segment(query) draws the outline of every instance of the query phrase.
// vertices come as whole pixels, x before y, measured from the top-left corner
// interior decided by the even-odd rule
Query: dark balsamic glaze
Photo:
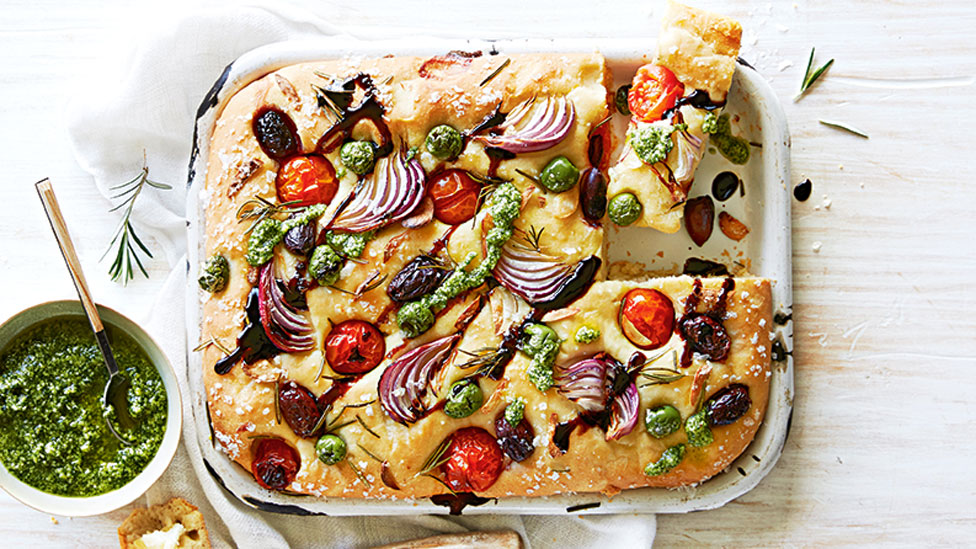
[[[501,102],[499,102],[491,113],[490,113],[480,122],[473,128],[465,133],[466,138],[479,134],[492,128],[496,127],[504,122],[507,116],[507,113],[501,113]]]
[[[683,267],[682,274],[694,276],[727,276],[729,272],[726,266],[720,263],[702,258],[691,257],[686,259]]]
[[[741,183],[739,177],[734,172],[728,171],[719,173],[713,180],[711,191],[716,200],[723,202],[731,198]]]
[[[555,297],[547,301],[532,304],[537,310],[546,311],[564,308],[584,294],[591,285],[602,263],[601,259],[595,256],[591,256],[578,263],[571,276],[562,283]]]
[[[697,89],[687,96],[678,99],[673,107],[667,110],[663,113],[661,118],[664,120],[670,119],[679,110],[681,106],[687,105],[708,111],[711,111],[725,106],[725,102],[716,103],[712,101],[708,93],[703,90]]]
[[[385,111],[383,107],[376,98],[376,89],[370,76],[361,73],[343,82],[341,86],[341,91],[333,90],[322,90],[337,107],[342,110],[342,115],[338,121],[324,133],[317,143],[317,150],[326,153],[336,150],[343,142],[349,138],[354,127],[362,120],[369,120],[376,129],[380,136],[380,143],[376,146],[375,154],[377,158],[389,155],[393,150],[393,142],[391,133],[383,118]],[[358,106],[352,108],[353,91],[358,87],[365,92],[364,98]]]
[[[361,375],[353,378],[338,380],[333,383],[323,394],[318,397],[316,403],[321,412],[325,409],[333,404],[346,393],[351,386],[361,377]]]
[[[605,352],[594,356],[611,362],[608,374],[610,387],[608,391],[606,404],[603,410],[597,412],[585,411],[580,412],[573,418],[555,426],[552,439],[554,445],[564,454],[568,451],[571,434],[580,426],[583,433],[590,428],[595,427],[605,432],[610,424],[613,408],[611,404],[616,397],[623,393],[632,382],[646,360],[644,353],[636,352],[629,358],[627,368]]]
[[[491,147],[485,148],[485,153],[489,159],[489,167],[486,173],[486,177],[489,179],[497,179],[497,171],[502,161],[516,158],[516,154],[502,149]]]
[[[804,181],[796,185],[793,190],[794,197],[800,202],[804,202],[810,198],[812,191],[812,181],[809,179],[805,179]]]
[[[697,317],[704,316],[710,317],[724,332],[724,326],[722,322],[726,310],[728,294],[734,289],[735,283],[733,278],[729,277],[724,280],[719,296],[713,307],[704,313],[698,313],[696,309],[701,301],[702,291],[702,283],[700,278],[696,278],[693,285],[693,291],[687,296],[684,306],[684,314],[675,325],[675,329],[679,336],[687,342],[680,360],[680,368],[686,368],[690,366],[693,352],[697,350],[693,348],[692,341],[686,338],[680,326],[692,321]]]
[[[259,360],[272,358],[282,352],[269,339],[261,322],[258,288],[251,289],[247,299],[245,310],[247,323],[237,338],[237,346],[231,354],[219,360],[214,367],[214,371],[221,376],[228,373],[239,360],[243,359],[246,364],[251,364]]]
[[[462,492],[455,494],[443,494],[435,495],[430,497],[431,502],[436,505],[449,508],[451,515],[460,516],[464,508],[468,506],[480,506],[492,501],[492,498],[487,498],[481,497],[469,492]]]

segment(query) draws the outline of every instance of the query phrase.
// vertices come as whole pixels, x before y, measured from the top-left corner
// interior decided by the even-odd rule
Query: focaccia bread
[[[568,492],[614,492],[642,486],[674,487],[701,482],[727,467],[752,440],[766,409],[771,348],[770,282],[764,279],[671,277],[636,281],[607,281],[604,229],[612,77],[601,54],[488,55],[452,51],[442,56],[328,60],[285,66],[249,84],[230,98],[220,113],[211,137],[205,188],[200,191],[206,220],[205,263],[201,268],[202,364],[215,444],[251,473],[262,488],[326,497],[379,498],[538,496]]]
[[[673,233],[679,230],[686,200],[698,165],[705,151],[709,136],[719,129],[719,114],[725,102],[735,68],[741,37],[741,28],[738,22],[722,16],[694,9],[669,1],[663,18],[656,60],[638,70],[627,99],[632,114],[620,159],[609,169],[610,180],[607,195],[611,197],[611,219],[619,223],[653,228],[666,233]],[[616,212],[612,200],[619,200],[618,209],[627,206],[626,215]]]

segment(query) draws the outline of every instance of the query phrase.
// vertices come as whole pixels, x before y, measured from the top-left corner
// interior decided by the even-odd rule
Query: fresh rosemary
[[[246,201],[237,209],[236,216],[239,222],[254,220],[244,233],[250,233],[254,228],[258,224],[266,218],[276,218],[284,215],[288,215],[302,211],[303,208],[293,207],[301,201],[292,201],[279,204],[270,201],[262,197],[256,196],[254,198]]]
[[[448,460],[444,456],[451,444],[451,438],[449,437],[440,443],[424,462],[420,471],[414,476],[417,477],[427,475],[445,463]]]
[[[809,89],[829,68],[833,63],[835,59],[831,59],[822,66],[812,72],[815,48],[811,48],[811,50],[808,62],[801,85],[799,93],[793,98],[794,102],[798,101]]]
[[[345,461],[355,473],[359,481],[371,489],[373,486],[365,476],[361,470],[347,457]]]
[[[842,123],[833,121],[827,121],[822,119],[818,122],[825,126],[847,132],[866,139],[869,139],[869,135],[862,131]]]
[[[100,259],[104,259],[115,246],[115,258],[109,269],[109,274],[112,280],[117,282],[121,280],[123,286],[134,277],[133,264],[137,267],[147,279],[148,275],[140,257],[140,250],[149,258],[153,257],[151,252],[139,237],[131,223],[131,216],[135,201],[141,193],[145,185],[162,190],[171,190],[171,186],[150,180],[148,167],[145,161],[140,173],[132,179],[124,183],[111,187],[110,191],[117,191],[110,200],[122,199],[119,203],[112,207],[108,212],[114,212],[124,208],[121,219],[108,246]]]
[[[499,74],[511,63],[511,59],[508,58],[479,84],[479,87],[483,87],[487,84]]]
[[[357,443],[357,447],[363,451],[368,456],[373,459],[379,463],[383,463],[383,460],[363,446]]]
[[[542,235],[544,233],[545,227],[541,229],[536,229],[534,225],[530,225],[528,232],[522,229],[516,229],[522,239],[529,248],[537,252],[541,252],[540,244]]]
[[[460,369],[465,370],[477,367],[477,371],[471,377],[485,376],[489,374],[499,362],[508,353],[502,349],[494,347],[485,347],[472,352],[462,349],[458,350],[463,354],[473,358],[457,366]]]
[[[226,355],[232,354],[230,350],[229,350],[214,337],[212,335],[209,340],[202,343],[190,351],[193,352],[198,352],[203,350],[211,346],[214,346]]]
[[[361,425],[363,429],[371,435],[376,438],[381,438],[379,434],[374,431],[368,426],[366,424],[359,414],[356,414],[355,417],[357,422]]]

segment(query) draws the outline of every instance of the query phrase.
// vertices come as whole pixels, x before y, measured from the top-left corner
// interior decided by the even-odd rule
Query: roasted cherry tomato
[[[486,430],[476,427],[471,427],[457,430],[452,436],[451,443],[446,452],[447,460],[442,467],[448,484],[454,491],[485,491],[493,485],[502,471],[504,466],[502,450],[495,438]]]
[[[684,93],[684,87],[669,69],[658,65],[649,64],[641,67],[634,76],[633,83],[628,95],[628,104],[634,119],[640,121],[649,123],[661,119],[663,113],[674,106],[678,98],[682,97]]]
[[[428,193],[434,203],[434,215],[439,221],[451,225],[457,225],[469,220],[474,216],[477,211],[481,186],[470,177],[464,170],[452,169],[441,172],[434,177],[429,186]]]
[[[674,306],[671,300],[661,292],[654,289],[638,288],[630,291],[625,295],[621,303],[618,319],[625,337],[636,346],[642,349],[650,350],[659,348],[666,344],[671,337],[674,328],[675,318]]]
[[[261,486],[267,489],[282,490],[288,487],[294,479],[300,467],[300,457],[297,451],[281,439],[271,438],[273,439],[262,439],[258,441],[251,467],[254,477]]]
[[[292,157],[280,167],[276,180],[277,195],[280,202],[298,202],[300,206],[331,202],[338,190],[338,182],[334,168],[327,158],[317,155],[307,155]]]
[[[376,327],[368,322],[360,320],[347,320],[333,327],[325,340],[326,358],[332,370],[338,373],[348,375],[359,375],[370,371],[382,362],[385,352],[385,342],[382,334]]]

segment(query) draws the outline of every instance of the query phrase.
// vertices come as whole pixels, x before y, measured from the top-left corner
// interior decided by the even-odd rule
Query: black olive
[[[307,223],[296,226],[287,231],[283,239],[284,245],[288,250],[297,255],[308,255],[315,248],[316,232],[313,224]]]
[[[294,122],[286,113],[275,108],[268,107],[258,111],[252,122],[252,130],[262,149],[271,159],[280,160],[301,152],[301,141]]]
[[[727,171],[717,174],[712,183],[712,194],[716,200],[723,202],[729,199],[735,192],[741,183],[739,177],[734,173],[730,171]]]
[[[708,421],[713,425],[727,425],[736,421],[746,413],[751,405],[748,386],[740,384],[732,384],[713,395],[706,404]]]
[[[606,213],[607,207],[607,182],[605,178],[599,170],[591,167],[586,170],[581,178],[579,199],[582,211],[586,219],[590,221],[596,222],[603,218]]]
[[[495,418],[495,426],[498,442],[505,454],[516,462],[521,462],[528,458],[534,450],[534,430],[529,422],[524,418],[514,427],[508,424],[504,416],[504,408]]]
[[[405,265],[393,278],[387,287],[387,294],[394,301],[402,303],[413,300],[428,294],[434,290],[450,272],[433,257],[422,255],[415,258]]]

